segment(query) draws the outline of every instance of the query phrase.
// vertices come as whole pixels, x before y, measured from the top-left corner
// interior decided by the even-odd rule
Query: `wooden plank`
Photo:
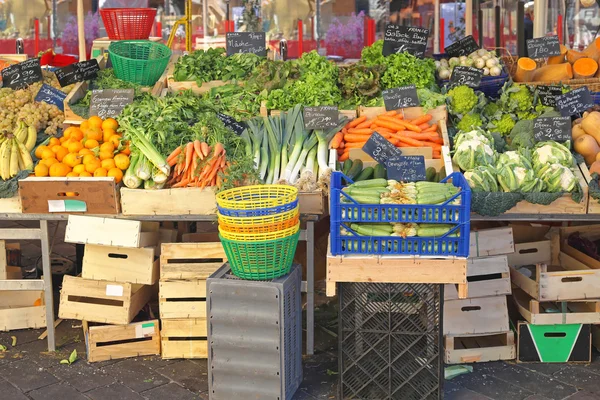
[[[552,256],[551,241],[546,240],[544,241],[534,242],[528,243],[516,244],[514,253],[508,255],[508,262],[511,267],[517,267],[527,265],[534,265],[540,263],[551,264]]]
[[[593,198],[590,194],[588,197],[588,201],[587,214],[600,214],[600,201]],[[588,186],[592,179],[590,172],[585,163],[581,163],[579,166],[582,175]]]
[[[160,280],[173,279],[177,280],[182,279],[187,280],[206,279],[225,263],[227,259],[221,243],[217,242],[214,243],[166,243],[161,246],[160,269]]]
[[[469,251],[470,257],[484,257],[498,255],[509,254],[514,252],[514,244],[512,227],[502,227],[498,228],[485,229],[470,232],[470,247]]]
[[[45,289],[44,285],[44,281],[41,279],[13,279],[9,280],[0,280],[0,291],[41,291]]]
[[[6,248],[6,244],[4,240],[0,240],[0,280],[5,280],[9,279],[8,274],[7,255]]]
[[[504,360],[511,360],[516,358],[516,350],[514,332],[510,331],[504,333],[479,336],[472,336],[468,337],[448,335],[445,338],[445,360],[446,364],[456,364],[478,362],[486,362]]]
[[[459,335],[484,334],[505,332],[510,330],[508,318],[508,314],[506,296],[497,296],[493,297],[474,298],[459,300],[450,300],[444,302],[444,322],[443,324],[444,334]]]
[[[154,259],[155,250],[153,247],[145,248],[132,248],[94,245],[88,244],[85,249],[83,260],[82,273],[82,278],[118,282],[124,282],[136,284],[152,285],[158,281],[160,265],[159,261]]]
[[[162,326],[161,335],[166,338],[201,337],[207,337],[207,322],[206,318],[191,318],[189,319],[168,319],[162,320]]]
[[[206,280],[184,281],[160,281],[159,283],[159,310],[161,319],[198,318],[205,318],[207,315],[206,302]]]
[[[109,360],[160,354],[160,337],[159,324],[158,320],[137,322],[124,325],[91,326],[86,333],[86,339],[88,362],[96,362]]]
[[[71,104],[74,104],[85,96],[87,92],[89,86],[87,81],[83,81],[75,84],[71,91],[63,101],[64,111],[64,123],[72,125],[80,125],[85,119],[76,114],[71,108]]]
[[[86,178],[42,178],[30,177],[19,181],[19,193],[24,213],[46,214],[50,212],[49,201],[55,201],[76,200],[85,203],[86,211],[81,214],[119,214],[119,200],[115,184],[114,178],[100,178],[96,177]],[[70,214],[75,212],[67,212]]]
[[[140,247],[140,236],[142,223],[139,221],[109,218],[105,218],[74,215],[69,215],[64,241],[68,243],[90,244],[97,245],[127,247]]]
[[[506,295],[511,294],[511,287],[509,270],[507,258],[504,254],[503,256],[498,256],[468,259],[467,268],[468,293],[470,298]],[[444,291],[444,296],[445,300],[455,300],[459,299],[456,285],[446,284]]]
[[[566,302],[567,313],[562,314],[562,302],[555,303],[551,302],[539,302],[528,295],[520,289],[515,289],[513,292],[513,300],[523,318],[532,324],[539,325],[566,324],[574,324],[578,323],[587,324],[595,324],[600,323],[600,300],[573,300]],[[547,311],[555,310],[551,312]]]
[[[215,195],[214,191],[210,188],[201,189],[197,188],[184,188],[155,190],[131,189],[123,187],[121,190],[121,201],[122,213],[125,215],[214,215],[217,209]]]
[[[306,215],[329,215],[329,207],[328,198],[323,191],[316,191],[314,192],[298,192],[299,209],[300,213]]]
[[[16,195],[10,198],[0,198],[0,213],[9,213],[11,214],[16,213],[21,213],[22,211],[21,202],[19,197],[20,196]]]
[[[37,291],[0,291],[0,331],[7,331],[32,328],[41,328],[46,326],[46,308],[44,304],[44,292],[35,290]],[[38,301],[40,305],[36,305]]]
[[[162,351],[160,356],[164,359],[176,359],[180,358],[191,359],[201,359],[208,358],[208,343],[206,339],[190,340],[172,340],[164,337],[161,341]]]

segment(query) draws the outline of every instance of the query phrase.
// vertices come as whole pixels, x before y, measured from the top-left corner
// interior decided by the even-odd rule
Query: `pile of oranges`
[[[37,147],[34,153],[40,161],[33,170],[36,177],[113,177],[118,184],[122,179],[124,171],[130,166],[130,151],[128,143],[124,141],[121,134],[117,133],[118,125],[116,119],[108,118],[103,120],[97,116],[93,116],[81,123],[79,127],[72,126],[66,129],[61,139],[52,137],[48,144]]]

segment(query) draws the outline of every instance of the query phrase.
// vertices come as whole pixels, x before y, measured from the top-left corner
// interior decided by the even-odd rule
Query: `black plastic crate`
[[[403,400],[442,399],[443,391],[442,331],[443,285],[407,284],[341,283],[339,287],[339,349],[340,399]]]

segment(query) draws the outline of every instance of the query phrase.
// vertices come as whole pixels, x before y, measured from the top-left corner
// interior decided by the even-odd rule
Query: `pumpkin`
[[[575,140],[581,136],[586,134],[586,133],[583,129],[580,124],[576,124],[578,125],[573,126],[572,131],[572,139]]]
[[[600,151],[600,147],[596,141],[592,136],[585,134],[576,139],[574,143],[574,147],[575,151],[583,156],[585,160],[586,164],[590,165],[595,161],[597,156]]]
[[[588,114],[581,122],[581,126],[585,133],[592,136],[600,144],[600,112],[594,111]]]
[[[590,175],[594,173],[596,173],[600,175],[600,161],[594,161],[591,165],[589,169],[589,171]]]

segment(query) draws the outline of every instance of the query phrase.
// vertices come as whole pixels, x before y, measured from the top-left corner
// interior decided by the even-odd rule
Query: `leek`
[[[291,172],[290,177],[288,181],[293,184],[297,181],[298,175],[305,161],[310,150],[317,145],[317,140],[318,142],[317,135],[313,135],[315,134],[309,136],[307,140],[304,141],[301,152]],[[290,162],[291,165],[291,159]]]
[[[297,123],[298,119],[302,120],[303,119],[298,117],[301,116],[301,105],[297,105],[286,114],[285,129],[282,137],[281,160],[281,177],[285,179],[286,177],[286,171],[289,160],[288,156],[290,148],[290,143],[296,132],[298,128]]]
[[[346,123],[347,119],[345,116],[339,119],[337,126],[324,131],[322,130],[315,130],[318,140],[318,150],[317,154],[318,158],[318,162],[320,173],[324,173],[329,167],[328,162],[329,144],[334,135],[341,130]]]
[[[135,173],[140,156],[139,153],[132,154],[130,164],[124,175],[123,179],[123,183],[124,183],[126,187],[134,189],[140,187],[143,182],[139,177],[137,177]]]
[[[163,173],[159,169],[155,168],[154,167],[152,171],[152,175],[151,179],[157,184],[162,184],[167,182],[168,176]]]
[[[292,153],[286,166],[284,178],[288,181],[291,181],[292,177],[292,173],[303,149],[303,144],[307,141],[307,137],[309,133],[305,130],[304,125],[304,121],[301,115],[296,119],[296,125],[294,129],[295,141]],[[293,177],[296,179],[296,176]]]
[[[279,180],[281,159],[280,149],[281,145],[281,118],[273,117],[268,118],[264,116],[264,123],[268,137],[269,145],[272,154],[269,161],[269,172],[265,183],[271,184],[276,182]]]
[[[139,149],[142,154],[154,165],[166,175],[169,175],[170,171],[170,168],[165,159],[158,151],[154,145],[149,141],[139,129],[135,129],[131,128],[129,132],[131,133],[131,138],[134,146]]]
[[[260,148],[260,162],[259,173],[260,179],[264,180],[266,177],[267,170],[269,158],[268,155],[268,139],[266,131],[263,130],[262,133],[263,137],[262,138],[262,144]]]
[[[306,171],[310,171],[314,176],[315,172],[315,165],[316,167],[315,160],[316,160],[318,147],[314,146],[308,153],[307,155],[306,166],[303,172]]]
[[[150,162],[144,155],[145,154],[140,154],[135,173],[138,178],[144,181],[145,181],[151,178],[152,170]]]

